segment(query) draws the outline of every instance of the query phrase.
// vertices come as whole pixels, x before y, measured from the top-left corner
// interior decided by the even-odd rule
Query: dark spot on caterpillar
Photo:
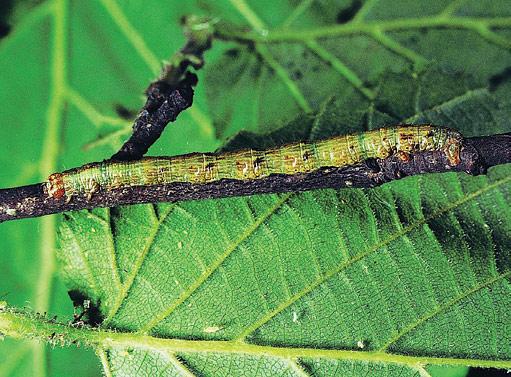
[[[116,104],[115,103],[114,108],[118,116],[122,118],[127,120],[131,120],[137,115],[137,111],[131,110],[127,108],[121,104]]]
[[[231,48],[224,52],[224,55],[228,57],[235,58],[237,58],[238,57],[240,53],[239,49],[235,48]]]
[[[311,156],[309,152],[305,152],[302,157],[304,162],[308,161],[309,157]]]
[[[348,22],[353,19],[353,18],[357,13],[360,9],[362,5],[362,1],[360,0],[353,0],[349,6],[340,10],[337,14],[336,18],[336,22],[340,24],[343,24]]]
[[[255,159],[253,163],[254,165],[254,167],[258,167],[260,165],[264,162],[264,158],[263,157],[259,157]]]
[[[489,78],[489,91],[492,92],[496,90],[501,85],[511,80],[511,66],[506,68],[502,71],[494,75]]]
[[[401,151],[398,151],[396,154],[397,157],[400,161],[405,162],[409,162],[411,158],[409,154],[405,152]]]
[[[96,327],[102,323],[104,318],[99,308],[100,306],[100,302],[95,303],[95,301],[91,299],[85,294],[78,290],[71,290],[67,292],[69,296],[73,302],[74,308],[82,312],[75,316],[75,320],[77,319],[82,322],[91,326]]]
[[[215,165],[215,164],[211,162],[209,163],[205,166],[205,170],[208,171],[214,170],[213,169]]]

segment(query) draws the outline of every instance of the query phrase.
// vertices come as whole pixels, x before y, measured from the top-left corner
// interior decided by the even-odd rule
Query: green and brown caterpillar
[[[138,186],[162,185],[180,182],[196,184],[204,184],[224,179],[239,180],[257,180],[274,174],[289,175],[309,173],[323,168],[332,167],[340,168],[359,163],[370,158],[383,159],[396,155],[406,161],[409,154],[428,151],[443,151],[452,166],[459,164],[462,136],[459,132],[447,128],[428,125],[409,126],[405,125],[372,130],[358,134],[345,135],[311,143],[299,142],[263,151],[248,149],[234,152],[214,154],[196,153],[173,157],[147,157],[137,161],[121,162],[108,161],[90,164],[60,173],[51,174],[44,186],[49,198],[71,200],[74,195],[85,195],[90,199],[95,192]]]

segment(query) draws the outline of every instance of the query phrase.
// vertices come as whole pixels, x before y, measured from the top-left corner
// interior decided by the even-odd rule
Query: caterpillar
[[[225,179],[244,180],[257,180],[273,174],[291,175],[309,173],[322,168],[331,167],[343,167],[359,163],[370,158],[383,159],[395,155],[404,160],[408,159],[410,154],[427,151],[443,151],[450,165],[454,166],[460,163],[460,155],[462,135],[453,129],[428,125],[399,125],[360,133],[335,137],[312,143],[298,142],[263,151],[250,149],[226,153],[196,153],[172,157],[146,157],[136,161],[120,162],[110,161],[88,164],[78,168],[50,175],[44,187],[49,198],[70,201],[75,195],[85,195],[89,200],[96,192],[136,186],[162,185],[180,182],[203,184]]]

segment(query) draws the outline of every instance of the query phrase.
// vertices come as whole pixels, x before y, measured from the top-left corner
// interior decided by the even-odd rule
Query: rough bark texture
[[[179,113],[192,105],[194,92],[193,88],[197,83],[197,78],[195,74],[190,72],[190,67],[198,71],[204,64],[203,54],[211,47],[212,30],[209,21],[195,16],[182,18],[182,22],[187,40],[185,46],[171,57],[170,62],[164,68],[159,78],[148,86],[146,91],[147,99],[145,104],[135,120],[131,137],[125,143],[118,152],[111,157],[112,160],[125,161],[140,159],[157,140],[169,122],[175,121]]]
[[[151,84],[146,92],[147,96],[147,100],[142,110],[138,115],[134,123],[131,137],[124,144],[118,152],[112,156],[112,160],[124,161],[140,159],[146,153],[150,147],[159,137],[169,122],[173,122],[177,117],[179,113],[192,105],[194,92],[193,87],[197,82],[196,76],[191,73],[187,73],[185,79],[181,80],[178,85],[169,85],[165,81],[159,80]]]
[[[374,187],[390,181],[417,174],[456,171],[464,172],[475,175],[484,174],[489,167],[500,164],[511,163],[511,134],[464,139],[461,154],[461,163],[455,166],[450,166],[444,152],[425,152],[412,155],[408,162],[395,156],[382,160],[367,160],[363,163],[343,168],[327,168],[307,174],[287,175],[273,175],[263,179],[249,181],[225,180],[204,184],[176,183],[165,185],[145,187],[132,187],[97,193],[89,200],[85,197],[74,197],[70,203],[66,203],[64,199],[55,200],[47,197],[42,184],[38,184],[16,188],[0,190],[0,221],[40,216],[67,211],[99,207],[112,207],[117,205],[154,202],[166,202],[271,193],[311,190],[321,188]]]

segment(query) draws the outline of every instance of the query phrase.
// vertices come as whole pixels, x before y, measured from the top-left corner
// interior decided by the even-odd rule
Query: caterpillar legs
[[[90,201],[95,193],[97,193],[100,189],[100,184],[96,181],[93,179],[88,179],[84,184],[81,189],[82,190],[71,189],[67,188],[65,193],[66,203],[66,205],[70,203],[73,197],[77,195],[77,193],[82,192],[86,197],[88,202],[89,201]]]
[[[85,185],[84,186],[84,192],[86,196],[88,201],[90,201],[91,200],[93,195],[100,190],[100,184],[95,180],[91,178],[92,179],[87,180]]]

